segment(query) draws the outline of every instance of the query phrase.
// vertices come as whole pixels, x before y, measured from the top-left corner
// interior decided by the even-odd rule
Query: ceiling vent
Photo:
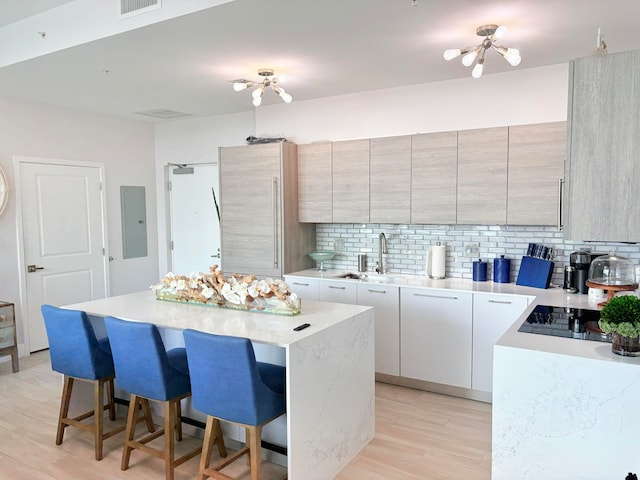
[[[166,109],[154,109],[152,110],[134,112],[135,114],[140,115],[161,119],[173,119],[192,116],[192,114]]]
[[[148,12],[148,11],[155,10],[161,8],[161,0],[120,0],[120,17],[127,17]]]

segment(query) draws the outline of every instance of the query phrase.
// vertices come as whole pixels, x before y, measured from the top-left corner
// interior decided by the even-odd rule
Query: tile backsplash
[[[446,276],[472,279],[472,262],[480,258],[488,262],[488,280],[492,279],[493,259],[502,255],[511,260],[511,281],[516,282],[522,256],[526,254],[528,243],[542,244],[556,250],[555,265],[551,283],[562,284],[564,265],[569,263],[569,253],[583,249],[607,253],[613,250],[621,256],[631,259],[635,265],[640,264],[640,244],[601,242],[584,242],[564,241],[563,232],[554,227],[522,226],[450,225],[347,224],[316,224],[316,246],[318,250],[329,250],[338,252],[334,259],[324,264],[329,268],[357,271],[358,254],[367,254],[367,271],[374,272],[378,258],[378,239],[381,232],[385,233],[389,253],[383,256],[387,272],[421,275],[425,275],[425,262],[427,249],[439,241],[446,245]],[[478,245],[479,256],[465,255],[465,245]]]

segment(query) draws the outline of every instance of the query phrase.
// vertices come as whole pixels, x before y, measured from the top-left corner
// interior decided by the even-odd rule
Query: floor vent
[[[135,114],[140,115],[161,119],[173,119],[192,116],[192,114],[166,109],[154,109],[152,110],[134,112]]]
[[[161,0],[120,0],[120,16],[129,16],[148,12],[148,11],[157,9],[161,8]]]

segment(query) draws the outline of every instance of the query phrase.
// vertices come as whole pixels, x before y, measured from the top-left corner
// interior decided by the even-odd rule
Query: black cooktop
[[[518,331],[528,333],[556,336],[568,338],[606,342],[611,342],[611,336],[606,334],[602,333],[598,326],[598,322],[600,314],[599,310],[580,309],[564,307],[557,307],[542,305],[538,305],[528,317]]]

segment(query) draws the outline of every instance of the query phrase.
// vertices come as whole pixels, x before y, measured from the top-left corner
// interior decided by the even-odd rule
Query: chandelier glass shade
[[[274,76],[274,69],[258,69],[258,75],[262,76],[264,80],[256,82],[243,79],[241,79],[234,81],[233,86],[234,91],[238,92],[250,88],[257,87],[252,91],[253,105],[256,107],[260,106],[261,104],[265,89],[269,88],[281,98],[286,103],[290,103],[293,97],[282,88],[277,85],[279,80],[278,78]]]
[[[521,61],[520,53],[517,49],[500,46],[495,44],[496,41],[503,37],[507,30],[506,27],[491,24],[478,27],[476,32],[478,36],[484,37],[482,43],[474,47],[468,47],[461,49],[451,49],[445,50],[443,56],[446,61],[462,56],[461,60],[463,65],[468,67],[473,65],[472,74],[473,78],[478,78],[482,76],[486,52],[490,49],[494,50],[506,60],[510,65],[515,66],[519,65]]]

